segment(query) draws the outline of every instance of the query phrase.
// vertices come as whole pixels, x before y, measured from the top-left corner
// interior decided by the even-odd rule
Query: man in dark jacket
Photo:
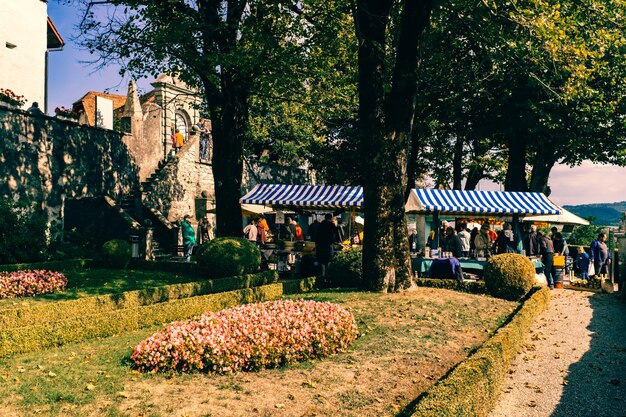
[[[316,244],[316,260],[322,267],[322,276],[325,276],[327,263],[329,263],[333,255],[332,246],[335,243],[339,243],[339,234],[337,228],[332,220],[333,218],[332,214],[325,214],[325,220],[319,225],[315,242]]]
[[[458,258],[462,257],[462,245],[459,237],[455,232],[453,227],[447,226],[445,232],[446,233],[443,245],[443,251],[450,252],[452,253],[453,257]]]
[[[554,289],[554,278],[553,274],[554,256],[554,247],[552,241],[549,237],[545,235],[543,231],[537,232],[539,244],[541,258],[544,265],[544,272],[548,284],[550,289]]]
[[[540,255],[539,240],[537,231],[537,227],[534,225],[530,225],[530,233],[526,237],[524,241],[524,248],[527,256],[529,257],[536,256]]]

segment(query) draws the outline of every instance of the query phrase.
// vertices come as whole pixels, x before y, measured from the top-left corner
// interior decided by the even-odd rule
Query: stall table
[[[418,276],[423,277],[427,276],[432,266],[435,261],[451,259],[457,259],[455,258],[418,258],[411,258],[412,264],[412,270],[418,274]],[[487,262],[486,260],[468,259],[460,258],[458,260],[460,267],[463,271],[470,271],[482,276],[484,267]],[[532,263],[536,270],[542,270],[544,265],[539,259],[531,259]]]

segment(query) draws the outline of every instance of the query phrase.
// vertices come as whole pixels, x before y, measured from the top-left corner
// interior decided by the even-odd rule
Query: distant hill
[[[594,223],[598,225],[614,226],[618,226],[622,215],[626,210],[626,201],[610,203],[602,203],[579,205],[565,205],[564,208],[581,217],[586,218],[593,215],[596,218]]]

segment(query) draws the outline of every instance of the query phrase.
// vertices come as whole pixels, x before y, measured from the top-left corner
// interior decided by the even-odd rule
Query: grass
[[[197,281],[198,277],[191,275],[154,271],[126,270],[96,269],[63,272],[68,279],[68,285],[65,292],[46,294],[35,297],[28,297],[16,299],[6,299],[0,300],[0,309],[11,308],[17,305],[26,305],[35,303],[67,300],[96,295],[121,293],[122,292],[166,285]]]
[[[114,337],[65,346],[47,351],[0,360],[0,415],[95,416],[180,416],[303,415],[376,416],[395,415],[467,355],[468,350],[482,342],[505,321],[517,304],[479,295],[463,294],[445,290],[425,288],[415,292],[385,295],[372,293],[329,291],[290,297],[336,302],[353,310],[361,334],[350,350],[330,358],[308,362],[285,368],[229,375],[181,374],[142,374],[132,369],[128,358],[135,345],[161,327],[138,331]]]

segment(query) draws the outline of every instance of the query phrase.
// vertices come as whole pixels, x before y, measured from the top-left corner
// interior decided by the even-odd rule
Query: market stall
[[[560,209],[541,193],[459,190],[413,189],[410,194],[405,207],[407,213],[417,214],[433,217],[433,228],[438,231],[440,226],[440,215],[471,218],[509,218],[513,226],[513,232],[520,236],[519,223],[520,217],[531,215],[556,215],[560,214]],[[416,256],[412,259],[413,270],[419,274],[426,274],[431,268],[434,257],[424,256],[420,257]],[[460,267],[464,270],[470,270],[479,274],[482,272],[486,259],[478,259],[460,258]],[[433,247],[440,248],[439,233],[435,233]],[[539,260],[533,260],[536,268],[543,268]]]
[[[356,218],[355,214],[363,205],[363,195],[362,188],[357,186],[314,185],[259,184],[239,200],[242,205],[263,207],[280,213],[288,210],[315,216],[319,213],[336,213],[347,210],[351,212],[352,217]],[[284,243],[282,248],[263,248],[264,254],[269,255],[269,259],[276,262],[270,262],[270,268],[276,267],[280,272],[297,272],[301,265],[307,261],[307,256],[313,253],[315,246],[312,242],[293,243]],[[348,230],[348,236],[352,232]]]

